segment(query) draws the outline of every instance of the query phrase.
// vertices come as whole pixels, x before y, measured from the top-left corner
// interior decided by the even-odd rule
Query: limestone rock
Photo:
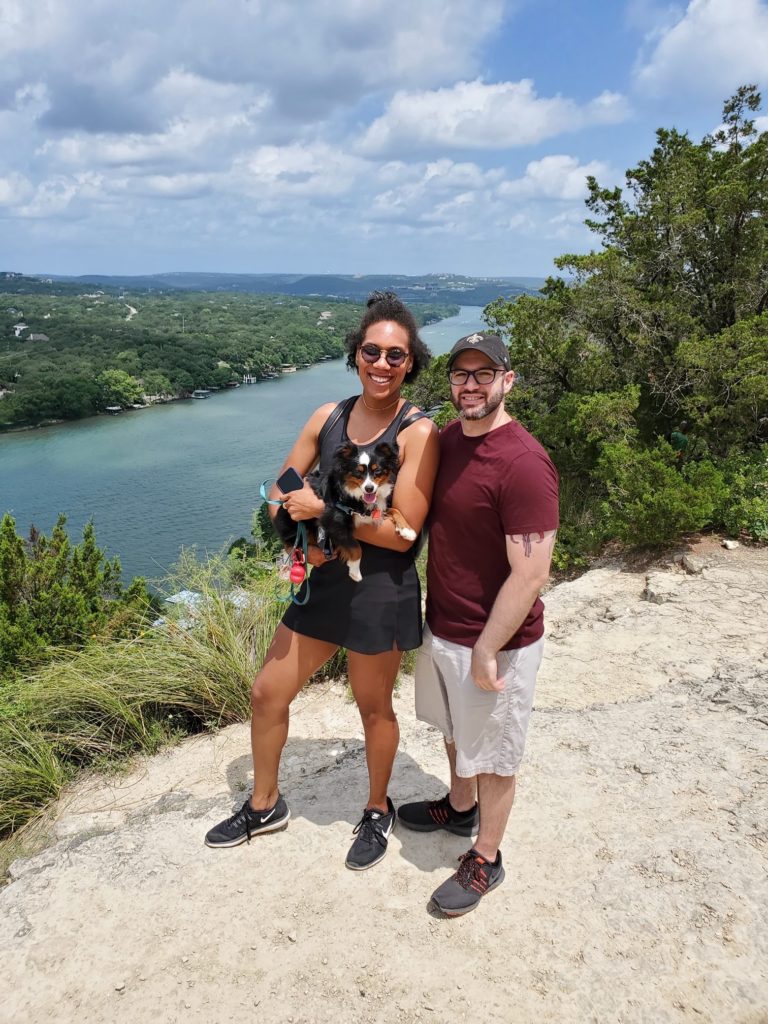
[[[677,599],[680,585],[680,577],[671,573],[655,572],[649,574],[646,578],[646,584],[643,594],[644,599],[655,604],[662,604]]]

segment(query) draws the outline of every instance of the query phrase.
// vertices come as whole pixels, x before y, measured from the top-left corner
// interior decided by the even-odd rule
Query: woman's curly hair
[[[412,367],[406,374],[404,379],[407,384],[416,379],[421,370],[427,367],[432,357],[430,350],[419,336],[418,325],[414,316],[396,294],[390,291],[385,292],[374,291],[367,300],[367,309],[358,328],[352,330],[346,335],[347,358],[347,367],[356,372],[356,353],[363,341],[366,331],[371,325],[383,321],[394,321],[405,329],[408,335],[410,353],[413,360]]]

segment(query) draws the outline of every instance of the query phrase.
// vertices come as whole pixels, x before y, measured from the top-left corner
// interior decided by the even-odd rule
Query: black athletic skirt
[[[287,627],[300,634],[332,643],[357,653],[376,654],[396,649],[403,651],[420,647],[422,636],[422,619],[420,586],[412,551],[403,553],[362,543],[361,582],[355,582],[349,577],[346,565],[337,558],[311,570],[310,579],[310,598],[305,605],[290,604],[282,620]],[[304,597],[306,583],[297,594],[299,600]]]

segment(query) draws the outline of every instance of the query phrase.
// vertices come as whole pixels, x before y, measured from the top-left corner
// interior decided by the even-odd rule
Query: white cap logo
[[[466,338],[467,343],[474,345],[477,344],[483,340],[482,334],[476,333]]]

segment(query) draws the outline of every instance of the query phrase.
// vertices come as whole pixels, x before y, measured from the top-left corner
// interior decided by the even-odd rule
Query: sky
[[[656,127],[675,127],[698,139],[718,126],[723,103],[741,84],[756,83],[767,98],[757,126],[768,130],[768,0],[694,0],[678,3],[638,0],[232,0],[0,0],[0,269],[33,274],[137,274],[179,271],[258,273],[456,273],[477,276],[546,275],[557,254],[595,249],[599,240],[584,227],[585,176],[594,175],[602,185],[623,184],[624,171],[651,153]]]

